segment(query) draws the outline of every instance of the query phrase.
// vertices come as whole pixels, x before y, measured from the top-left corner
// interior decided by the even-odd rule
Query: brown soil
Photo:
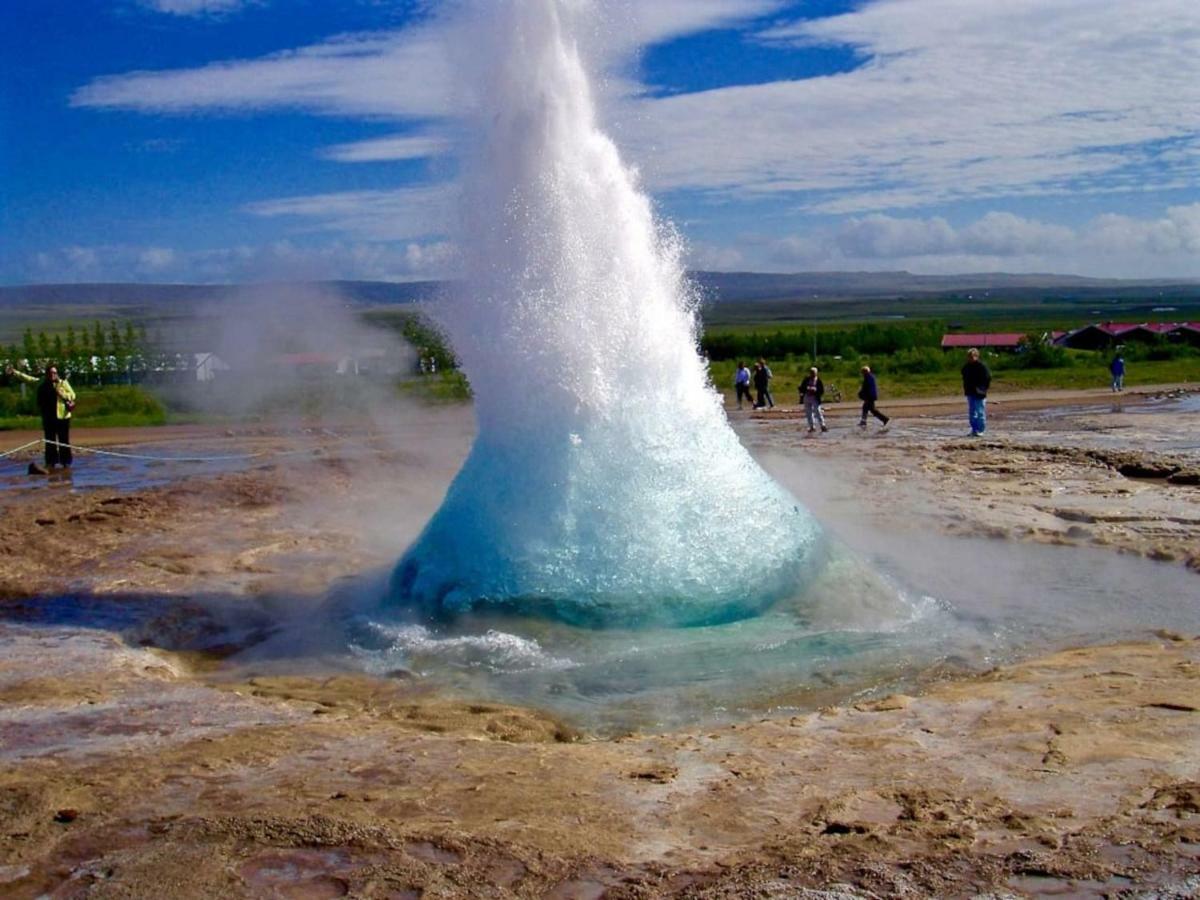
[[[291,465],[276,464],[134,492],[13,490],[0,493],[0,641],[0,894],[7,897],[905,897],[1194,895],[1200,882],[1200,639],[1169,633],[1147,642],[1072,650],[975,675],[931,682],[919,692],[707,730],[597,741],[541,712],[440,695],[401,671],[389,678],[273,672],[233,678],[221,668],[222,609],[247,616],[246,642],[268,628],[270,604],[320,598],[337,579],[389,563],[425,520],[466,449],[470,429],[452,416],[421,424],[419,442],[364,441]],[[1018,540],[1074,542],[1195,566],[1200,539],[1200,490],[1160,474],[1195,469],[1192,450],[1146,450],[1148,429],[1176,427],[1115,414],[1104,426],[1140,429],[1126,447],[1060,441],[1036,424],[978,443],[945,436],[945,423],[915,421],[866,445],[838,419],[828,441],[803,441],[790,423],[762,425],[751,437],[785,453],[856,459],[850,475],[867,487],[906,485],[912,500],[878,510],[878,517]],[[103,609],[139,609],[150,646],[88,614]],[[46,628],[43,598],[72,594],[77,617]],[[305,437],[229,436],[227,446],[294,446]]]

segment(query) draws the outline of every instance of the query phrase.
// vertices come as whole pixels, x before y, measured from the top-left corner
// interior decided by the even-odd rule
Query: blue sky
[[[1190,0],[814,0],[594,0],[609,28],[595,53],[604,89],[603,120],[663,213],[683,232],[695,267],[766,271],[904,269],[916,272],[1031,271],[1134,277],[1200,277],[1200,3]],[[409,0],[9,0],[0,39],[0,283],[119,280],[216,282],[285,277],[413,279],[453,275],[454,110],[446,4]]]

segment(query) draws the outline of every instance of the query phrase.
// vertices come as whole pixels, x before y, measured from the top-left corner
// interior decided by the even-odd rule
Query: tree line
[[[96,320],[90,327],[77,328],[71,323],[64,331],[51,334],[26,328],[19,345],[14,343],[3,348],[1,364],[39,373],[54,363],[78,381],[95,384],[131,383],[142,378],[146,372],[175,364],[173,355],[156,352],[148,341],[145,326],[126,321],[123,328],[114,320],[106,324]]]

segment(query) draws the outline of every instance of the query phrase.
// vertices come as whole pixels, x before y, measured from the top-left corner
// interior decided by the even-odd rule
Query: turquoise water
[[[1057,648],[1148,637],[1155,629],[1200,632],[1197,576],[1184,568],[1095,550],[899,532],[856,533],[853,547],[836,541],[813,583],[801,595],[775,604],[761,615],[720,625],[686,628],[594,629],[529,616],[468,614],[448,624],[407,620],[378,608],[352,615],[344,624],[354,664],[379,675],[404,670],[453,695],[529,705],[550,711],[589,731],[608,735],[629,730],[661,730],[801,710],[898,689],[911,689],[933,671],[971,672]]]

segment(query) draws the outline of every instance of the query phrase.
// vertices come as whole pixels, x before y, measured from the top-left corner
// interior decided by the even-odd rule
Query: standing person
[[[759,409],[766,407],[774,408],[773,399],[770,392],[769,384],[772,374],[764,359],[760,358],[757,363],[754,371],[753,380],[757,396],[754,408]]]
[[[735,388],[737,400],[737,409],[743,409],[742,404],[743,398],[747,401],[754,405],[751,393],[751,375],[750,370],[740,360],[737,364],[737,368],[735,376]]]
[[[986,399],[991,379],[991,373],[987,366],[981,361],[978,349],[972,348],[967,352],[967,362],[961,370],[963,388],[968,404],[968,415],[972,437],[980,437],[986,429]]]
[[[1123,382],[1125,374],[1125,362],[1121,354],[1117,353],[1112,360],[1109,367],[1112,378],[1111,385],[1113,393],[1123,391]]]
[[[888,416],[876,409],[875,405],[878,399],[878,387],[876,377],[869,366],[864,366],[860,369],[863,379],[858,396],[863,402],[859,427],[865,429],[867,424],[868,413],[880,421],[882,427],[886,428],[890,420]]]
[[[799,396],[804,408],[809,434],[816,431],[814,420],[819,424],[821,432],[827,432],[828,430],[821,406],[825,388],[817,367],[812,367],[799,386]]]
[[[64,468],[72,465],[69,428],[76,397],[75,392],[65,379],[60,379],[56,365],[49,365],[46,370],[45,377],[41,380],[14,369],[11,365],[6,367],[6,373],[28,383],[38,383],[37,401],[44,432],[44,457],[47,470],[61,464]]]

